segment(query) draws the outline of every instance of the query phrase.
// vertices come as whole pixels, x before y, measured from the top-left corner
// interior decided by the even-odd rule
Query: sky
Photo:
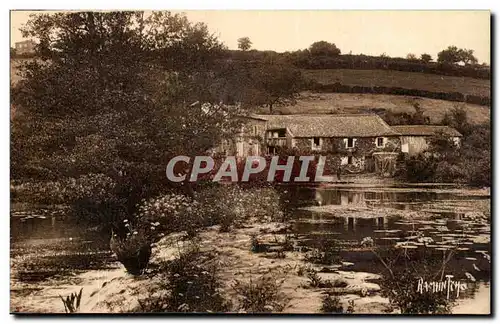
[[[409,53],[417,54],[429,53],[435,60],[438,52],[451,45],[461,48],[473,49],[480,63],[490,63],[490,11],[366,11],[332,10],[303,11],[293,10],[268,11],[256,10],[201,10],[199,11],[183,11],[191,22],[205,22],[210,31],[231,49],[237,49],[237,39],[246,36],[253,42],[252,48],[258,50],[291,51],[308,48],[313,42],[322,40],[334,43],[340,48],[343,54],[362,54],[378,56],[383,53],[392,57],[405,57]],[[11,46],[23,39],[18,29],[27,21],[31,12],[23,11],[11,11]]]

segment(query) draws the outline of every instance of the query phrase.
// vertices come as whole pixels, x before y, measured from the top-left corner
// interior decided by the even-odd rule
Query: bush
[[[136,218],[146,223],[153,224],[158,224],[160,231],[173,232],[178,232],[185,231],[189,236],[193,237],[205,224],[204,216],[199,203],[191,198],[183,195],[175,194],[169,194],[145,201],[139,206]]]
[[[258,187],[244,188],[240,185],[234,184],[229,185],[215,184],[210,186],[202,187],[195,193],[194,198],[172,194],[167,195],[145,201],[139,208],[138,217],[145,220],[149,223],[159,222],[168,231],[186,231],[190,236],[194,236],[203,227],[215,225],[221,225],[221,231],[228,231],[231,227],[240,225],[245,221],[251,218],[262,221],[282,220],[283,212],[279,194],[272,187]]]
[[[423,290],[422,292],[417,290],[417,280],[420,278],[425,282],[439,281],[436,271],[442,272],[446,265],[446,262],[443,256],[434,256],[425,251],[423,253],[419,251],[404,251],[404,249],[398,249],[392,248],[386,251],[381,251],[375,252],[383,264],[385,268],[380,284],[381,288],[381,295],[389,299],[391,306],[398,308],[402,314],[438,314],[449,313],[454,303],[454,297],[447,298],[446,291],[442,292],[436,292]]]
[[[322,305],[320,309],[321,313],[335,313],[340,314],[344,313],[344,309],[341,302],[340,303],[340,299],[338,296],[326,295],[325,295],[322,300]]]
[[[152,248],[151,250],[152,239],[144,230],[138,229],[139,230],[130,229],[130,226],[126,226],[129,230],[125,237],[121,237],[119,234],[113,233],[110,242],[110,248],[116,255],[119,262],[122,263],[128,272],[133,275],[137,275],[142,274],[143,270],[147,267],[151,256]]]
[[[341,262],[340,252],[341,250],[338,240],[333,240],[321,238],[317,240],[316,239],[314,247],[309,255],[306,256],[306,260],[313,263],[329,265],[333,264],[337,264]]]
[[[238,294],[239,304],[240,309],[246,312],[253,313],[263,313],[280,312],[284,309],[288,302],[288,300],[284,294],[280,290],[281,286],[284,280],[279,280],[272,274],[266,274],[254,280],[251,279],[247,282],[243,282],[236,280],[232,287],[234,291]]]
[[[222,294],[222,284],[219,278],[219,269],[215,260],[215,255],[205,252],[201,252],[196,244],[189,246],[186,250],[181,252],[178,258],[163,266],[162,281],[159,288],[159,292],[139,301],[140,306],[143,312],[226,312],[230,310],[231,304],[226,300]]]

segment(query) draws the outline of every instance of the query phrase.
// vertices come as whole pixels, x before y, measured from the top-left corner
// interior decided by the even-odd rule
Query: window
[[[258,135],[258,126],[256,125],[253,126],[253,131],[254,135]]]
[[[352,138],[347,138],[346,145],[347,148],[353,148],[354,146],[354,139]]]
[[[321,148],[322,141],[321,138],[317,137],[313,137],[315,138],[312,138],[312,149],[315,150],[320,150]]]
[[[384,145],[384,138],[382,137],[378,137],[376,140],[376,146],[379,147],[383,147]]]
[[[353,162],[353,157],[352,156],[348,156],[348,163],[347,164],[351,165]]]

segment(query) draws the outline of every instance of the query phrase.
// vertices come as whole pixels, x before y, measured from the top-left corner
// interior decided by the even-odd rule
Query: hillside
[[[490,122],[490,108],[478,105],[457,103],[448,101],[425,98],[418,98],[405,96],[387,95],[361,94],[325,93],[317,94],[319,93],[303,92],[299,97],[296,104],[278,107],[274,108],[275,113],[290,114],[344,113],[375,113],[384,110],[390,110],[394,112],[403,112],[414,113],[413,103],[417,101],[424,110],[424,114],[430,117],[432,123],[439,123],[442,119],[445,113],[457,106],[463,107],[467,112],[468,121],[474,124],[486,123]],[[260,108],[257,112],[267,114],[269,110],[265,108]]]
[[[380,94],[345,93],[319,93],[303,92],[295,105],[284,106],[275,108],[276,112],[285,114],[304,113],[360,113],[375,112],[381,109],[391,110],[395,112],[413,112],[412,103],[417,100],[430,118],[432,123],[438,123],[447,111],[458,105],[463,107],[467,110],[469,121],[473,123],[482,123],[490,121],[490,107],[420,97]],[[491,86],[489,80],[466,77],[445,76],[426,73],[408,72],[385,70],[362,70],[332,69],[330,70],[302,70],[305,77],[326,84],[332,84],[336,82],[349,85],[398,87],[443,92],[457,92],[476,95],[490,96]],[[17,70],[16,65],[25,59],[11,60],[11,82],[15,83],[21,78],[16,74]],[[268,109],[263,108],[258,110],[263,113],[268,113]]]
[[[407,72],[388,70],[365,70],[343,69],[327,69],[325,70],[302,70],[304,77],[322,84],[333,84],[337,82],[342,84],[349,85],[375,87],[373,86],[396,87],[411,89],[425,90],[436,92],[457,92],[469,95],[490,96],[491,88],[491,84],[490,80],[467,77],[460,77],[414,72]]]

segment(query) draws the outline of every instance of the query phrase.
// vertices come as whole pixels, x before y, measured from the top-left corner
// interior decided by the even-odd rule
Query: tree
[[[407,53],[406,59],[409,60],[413,61],[417,60],[417,58],[415,54],[411,53],[409,53],[408,55]]]
[[[59,189],[45,193],[51,196],[61,194],[65,203],[73,204],[80,214],[93,217],[103,223],[130,217],[141,200],[158,194],[174,184],[168,182],[165,175],[165,167],[170,158],[180,154],[189,156],[201,154],[232,134],[238,126],[233,116],[240,113],[238,109],[215,103],[199,84],[203,80],[210,79],[215,60],[223,47],[207,30],[204,24],[191,24],[184,16],[167,12],[156,12],[145,19],[143,12],[72,12],[30,16],[22,35],[41,40],[35,49],[40,60],[25,63],[21,70],[23,78],[12,91],[12,103],[24,108],[23,118],[16,118],[11,127],[12,163],[12,179],[44,181],[55,181]],[[73,188],[69,179],[83,179],[78,188]],[[198,100],[204,104],[190,104]],[[98,193],[106,193],[105,200]]]
[[[445,114],[442,120],[441,124],[455,128],[458,131],[463,135],[467,135],[469,131],[471,126],[468,121],[467,116],[467,112],[463,106],[457,105],[454,108],[447,112]]]
[[[425,54],[421,54],[421,61],[425,63],[428,63],[432,61],[432,56],[430,54],[424,53]]]
[[[16,56],[16,52],[15,48],[11,47],[10,48],[10,58],[14,58]]]
[[[438,53],[438,63],[444,63],[455,64],[461,62],[465,64],[477,64],[478,61],[476,57],[473,55],[474,51],[469,49],[460,49],[455,46],[450,46],[446,49]]]
[[[249,37],[242,37],[238,39],[238,48],[242,50],[242,51],[246,51],[250,49],[252,45],[252,42],[251,42]]]
[[[337,56],[341,54],[341,50],[333,43],[331,43],[324,41],[319,41],[314,43],[309,47],[309,51],[311,55],[316,56]]]
[[[457,63],[461,61],[461,57],[460,50],[455,46],[448,46],[448,48],[438,53],[438,60],[436,60],[440,63],[444,63],[453,64]]]
[[[293,102],[301,89],[302,83],[302,75],[300,71],[292,66],[283,62],[268,61],[263,63],[258,67],[251,70],[251,85],[244,97],[244,101],[250,103],[258,105],[264,105],[268,107],[272,114],[274,105],[281,103],[287,100]]]
[[[460,49],[459,51],[460,61],[467,65],[468,64],[477,64],[478,62],[477,58],[473,55],[474,51],[470,49]]]

